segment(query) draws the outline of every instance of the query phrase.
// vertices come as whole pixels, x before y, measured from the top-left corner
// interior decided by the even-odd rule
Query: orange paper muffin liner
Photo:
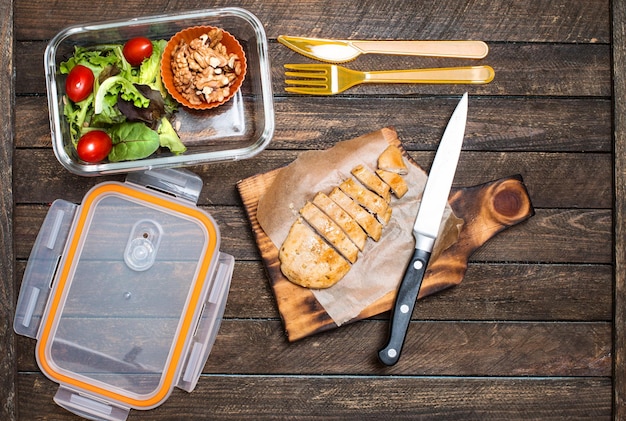
[[[246,71],[247,67],[245,54],[243,48],[237,39],[228,32],[220,28],[223,34],[221,42],[226,48],[227,52],[235,54],[239,57],[241,64],[241,74],[237,76],[230,88],[230,94],[221,101],[207,102],[203,102],[200,104],[193,104],[181,95],[174,85],[172,68],[171,63],[171,57],[173,49],[183,40],[188,44],[193,40],[217,27],[207,26],[195,26],[183,30],[175,34],[168,42],[164,50],[161,62],[161,75],[164,86],[171,96],[178,102],[184,106],[196,110],[205,110],[214,108],[225,103],[231,99],[240,88],[245,78]]]

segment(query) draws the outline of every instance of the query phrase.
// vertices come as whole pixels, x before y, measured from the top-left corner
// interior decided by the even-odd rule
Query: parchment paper
[[[354,318],[365,308],[389,292],[397,288],[414,249],[414,240],[412,229],[427,176],[421,168],[405,159],[409,172],[404,177],[410,189],[402,199],[392,198],[392,218],[384,227],[382,236],[378,242],[369,239],[358,259],[346,276],[331,288],[312,291],[315,297],[338,326]],[[282,245],[292,225],[298,217],[300,208],[318,192],[328,193],[346,179],[352,177],[350,170],[361,163],[372,171],[377,169],[377,159],[389,144],[398,140],[394,129],[386,128],[354,139],[339,142],[327,151],[304,151],[295,161],[281,170],[273,183],[259,200],[257,218],[261,226],[277,248]],[[431,258],[435,260],[439,254],[457,240],[463,221],[455,217],[448,205],[440,230],[440,234]]]

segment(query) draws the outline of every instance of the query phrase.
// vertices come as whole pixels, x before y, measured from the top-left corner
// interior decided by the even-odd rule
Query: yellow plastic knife
[[[484,58],[488,53],[489,49],[486,43],[478,41],[461,40],[457,41],[381,40],[339,40],[288,36],[282,35],[278,37],[278,41],[297,52],[307,57],[322,61],[334,63],[343,63],[354,59],[360,55],[369,53],[378,54],[405,55],[477,59]]]

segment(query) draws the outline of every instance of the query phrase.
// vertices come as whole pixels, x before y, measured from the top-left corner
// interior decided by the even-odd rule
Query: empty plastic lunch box
[[[185,170],[164,169],[129,174],[125,182],[105,182],[97,185],[88,192],[80,205],[61,200],[55,201],[49,210],[29,258],[18,300],[14,324],[16,333],[37,339],[36,358],[41,371],[60,386],[54,398],[57,404],[85,418],[97,420],[125,420],[130,409],[151,409],[164,402],[175,386],[190,392],[194,389],[209,354],[220,325],[230,285],[234,263],[233,257],[219,251],[220,233],[212,217],[196,206],[202,183],[200,178]]]

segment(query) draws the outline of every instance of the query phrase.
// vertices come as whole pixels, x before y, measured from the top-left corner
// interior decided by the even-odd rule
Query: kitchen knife
[[[465,93],[453,113],[446,128],[434,159],[424,191],[413,229],[413,234],[415,238],[415,249],[399,287],[391,316],[389,331],[388,344],[378,352],[379,360],[386,365],[394,365],[399,359],[413,310],[439,229],[454,177],[463,141],[468,109],[468,95]]]
[[[337,40],[316,38],[298,37],[279,35],[278,41],[297,52],[309,58],[334,63],[344,63],[366,53],[406,55],[459,58],[482,59],[488,54],[488,47],[486,43],[479,41],[460,40],[456,41],[429,41],[411,40],[407,41],[397,40]]]

